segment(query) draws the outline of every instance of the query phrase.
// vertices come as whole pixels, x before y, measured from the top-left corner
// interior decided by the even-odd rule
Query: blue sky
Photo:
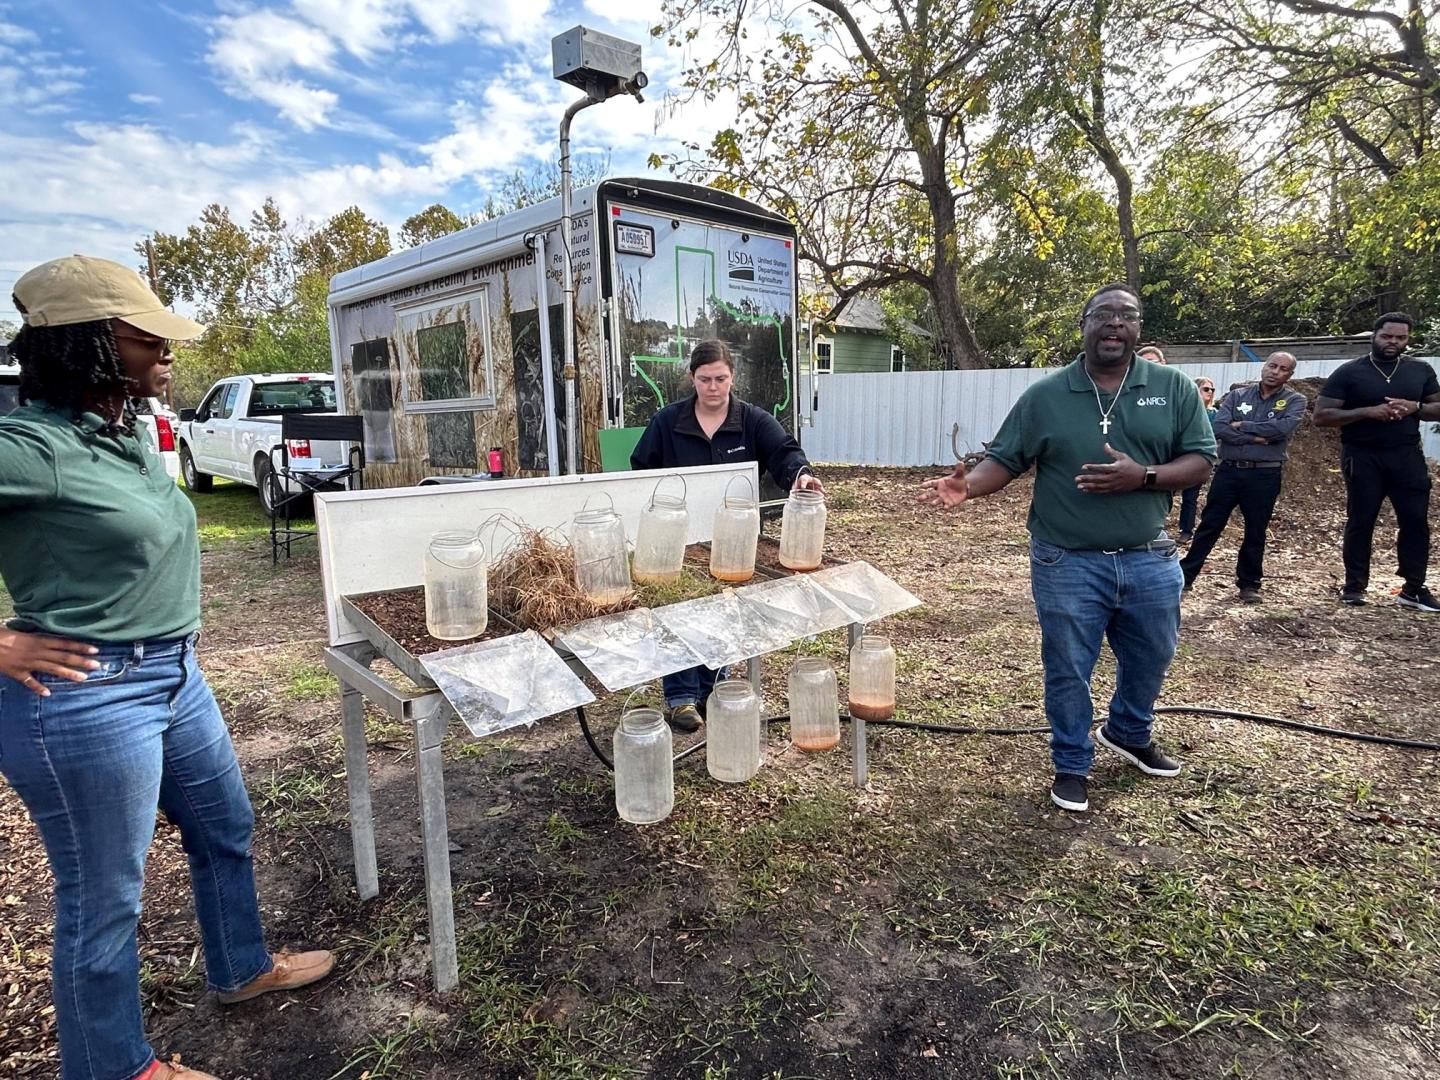
[[[659,14],[659,0],[223,0],[207,2],[0,0],[0,285],[0,319],[14,319],[8,287],[21,271],[47,259],[80,251],[133,263],[132,245],[149,232],[183,230],[210,201],[228,205],[240,222],[269,195],[289,219],[317,220],[355,203],[394,229],[410,214],[438,200],[461,212],[475,209],[509,173],[555,157],[559,116],[577,92],[551,78],[549,40],[579,22],[641,43],[651,86],[643,106],[623,97],[581,114],[575,126],[577,152],[609,152],[614,173],[644,173],[646,155],[733,122],[726,102],[668,110],[662,99],[686,58],[647,35]]]

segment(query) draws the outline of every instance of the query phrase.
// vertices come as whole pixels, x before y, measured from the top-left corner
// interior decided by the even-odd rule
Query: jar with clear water
[[[791,739],[798,749],[809,752],[827,751],[837,746],[840,739],[838,696],[835,672],[827,661],[816,657],[801,657],[792,666],[788,681]]]
[[[425,553],[423,571],[426,624],[428,635],[439,640],[458,641],[477,637],[484,633],[488,622],[488,571],[484,548],[476,531],[445,531],[433,535]]]
[[[754,575],[760,524],[759,504],[752,487],[748,495],[735,494],[733,479],[715,515],[711,544],[710,573],[716,579],[729,582],[742,582],[750,580]],[[748,481],[749,477],[736,477]]]
[[[887,638],[877,635],[862,635],[850,651],[849,690],[848,706],[851,717],[868,721],[889,719],[895,712],[895,683],[896,655]]]
[[[726,679],[717,682],[707,703],[706,738],[707,769],[712,777],[720,782],[735,783],[747,781],[755,775],[760,765],[760,703],[749,682],[743,679]]]
[[[613,759],[616,808],[621,819],[634,824],[654,824],[664,819],[672,812],[674,800],[672,735],[660,710],[651,706],[625,710],[613,737]]]
[[[681,579],[689,527],[685,495],[660,494],[657,488],[641,514],[637,532],[633,564],[633,577],[636,582],[651,584],[669,584]]]
[[[827,512],[823,494],[817,491],[792,488],[784,507],[779,552],[779,560],[782,566],[795,571],[811,571],[819,568],[823,557]]]
[[[596,509],[585,509],[574,516],[570,537],[575,563],[576,584],[585,595],[597,603],[607,605],[619,602],[633,591],[623,522],[612,507]]]

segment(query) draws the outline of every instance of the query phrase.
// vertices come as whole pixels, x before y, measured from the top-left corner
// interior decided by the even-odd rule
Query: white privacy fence
[[[810,460],[833,463],[902,466],[949,466],[961,455],[978,451],[992,438],[1017,398],[1027,386],[1055,372],[1054,368],[1001,370],[807,375],[801,377],[800,440]],[[1263,364],[1257,362],[1174,365],[1190,377],[1206,376],[1215,382],[1219,397],[1234,383],[1257,380]],[[1325,377],[1346,360],[1300,361],[1295,378]],[[1422,436],[1427,457],[1440,459],[1440,424],[1422,423]],[[1440,358],[1425,359],[1440,371]]]

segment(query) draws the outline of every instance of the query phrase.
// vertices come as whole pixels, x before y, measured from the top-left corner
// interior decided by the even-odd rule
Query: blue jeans
[[[1154,705],[1178,642],[1182,575],[1174,552],[1164,555],[1146,550],[1127,550],[1112,554],[1099,551],[1065,549],[1031,538],[1032,591],[1041,628],[1046,714],[1052,732],[1051,747],[1055,771],[1086,776],[1093,760],[1091,679],[1103,640],[1108,640],[1117,659],[1116,689],[1109,706],[1107,735],[1123,745],[1144,746],[1150,744]]]
[[[672,708],[687,704],[699,705],[708,700],[717,679],[717,672],[704,666],[696,666],[661,678],[666,706]]]
[[[147,850],[152,840],[157,806],[178,827],[188,859],[209,984],[218,991],[236,990],[270,969],[271,961],[263,938],[250,851],[253,815],[227,729],[214,698],[195,662],[194,635],[183,640],[100,645],[99,666],[83,684],[38,674],[52,695],[44,698],[0,675],[0,771],[19,794],[39,829],[57,885],[52,976],[64,1080],[133,1080],[155,1060],[142,1028],[136,934]]]

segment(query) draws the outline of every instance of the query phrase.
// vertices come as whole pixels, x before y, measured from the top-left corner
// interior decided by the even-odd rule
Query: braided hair
[[[19,401],[42,400],[53,407],[69,411],[78,427],[83,410],[99,411],[105,423],[100,433],[112,437],[134,435],[136,414],[133,399],[138,386],[125,373],[109,320],[99,320],[58,326],[23,326],[8,348],[20,365]],[[122,394],[125,400],[119,415],[109,415],[114,399]],[[18,310],[25,312],[18,300],[13,300]]]

